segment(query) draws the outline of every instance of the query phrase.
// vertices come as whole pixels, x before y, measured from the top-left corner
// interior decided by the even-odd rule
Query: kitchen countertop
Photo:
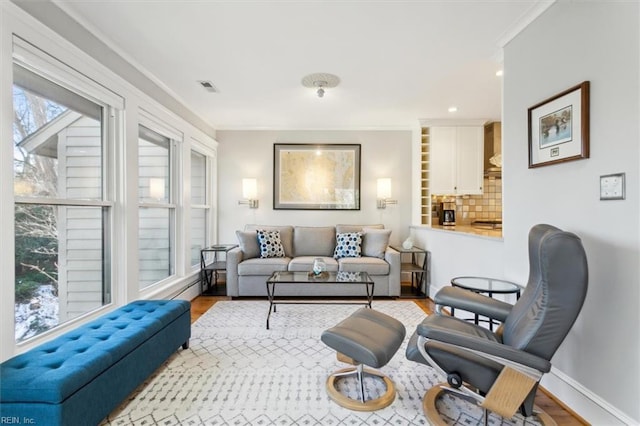
[[[463,234],[467,234],[486,237],[502,239],[502,229],[492,229],[480,228],[469,225],[441,226],[443,225],[432,225],[431,228],[438,231]]]

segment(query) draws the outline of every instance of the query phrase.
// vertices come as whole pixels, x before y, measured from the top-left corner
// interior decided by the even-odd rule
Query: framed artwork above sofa
[[[360,172],[361,144],[279,144],[275,143],[274,148],[274,198],[273,202],[274,209],[309,210],[360,210]]]

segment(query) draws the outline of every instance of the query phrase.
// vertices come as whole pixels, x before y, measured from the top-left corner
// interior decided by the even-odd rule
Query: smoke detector
[[[325,89],[330,88],[336,87],[340,83],[340,79],[335,75],[327,73],[315,73],[305,76],[302,80],[302,84],[304,87],[316,89],[317,96],[321,98],[325,95]]]

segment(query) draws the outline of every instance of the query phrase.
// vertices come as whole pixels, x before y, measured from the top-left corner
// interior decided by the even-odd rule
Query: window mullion
[[[15,197],[15,204],[22,204],[67,206],[80,207],[85,206],[90,207],[113,207],[114,203],[110,201],[79,200],[73,199],[65,199],[42,197]]]

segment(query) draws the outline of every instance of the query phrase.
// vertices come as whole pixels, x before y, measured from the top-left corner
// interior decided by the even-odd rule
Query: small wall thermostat
[[[617,174],[612,174],[600,176],[600,200],[621,200],[625,199],[625,173],[615,173]]]

